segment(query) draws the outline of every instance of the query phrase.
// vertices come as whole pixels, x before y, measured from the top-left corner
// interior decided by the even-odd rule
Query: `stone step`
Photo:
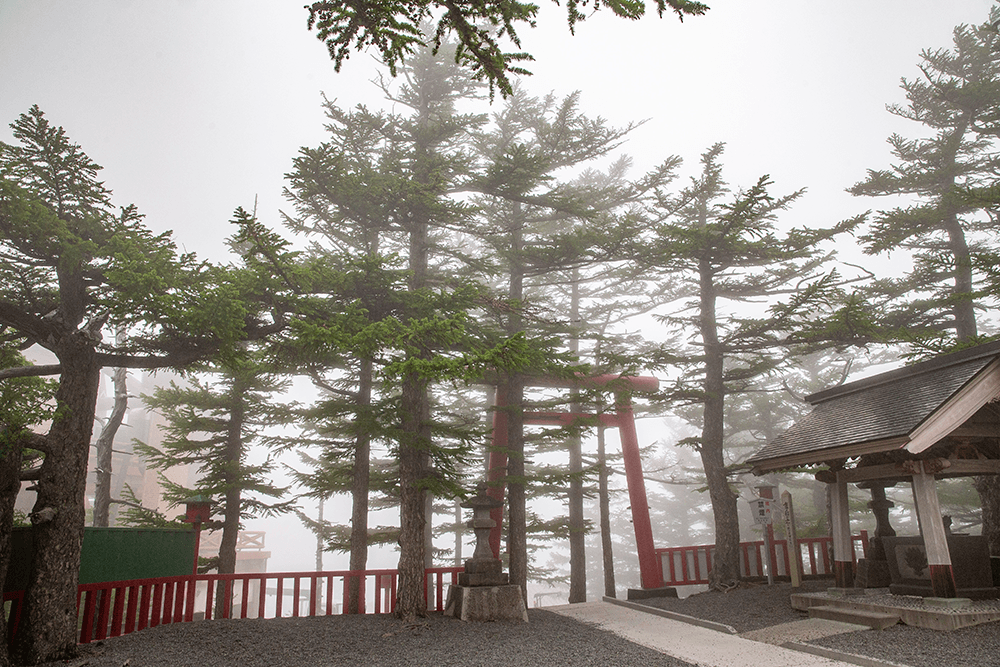
[[[847,608],[830,605],[822,605],[820,606],[813,606],[808,609],[809,618],[820,618],[865,626],[875,629],[884,629],[900,622],[900,615],[890,613]]]

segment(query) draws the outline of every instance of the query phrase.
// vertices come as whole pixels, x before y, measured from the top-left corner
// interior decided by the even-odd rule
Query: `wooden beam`
[[[934,476],[927,472],[922,471],[913,475],[912,480],[913,494],[920,527],[924,542],[934,596],[944,598],[953,598],[957,595],[946,535],[944,528]]]
[[[950,476],[955,474],[966,475],[981,475],[1000,474],[1000,460],[992,459],[957,459],[955,460],[949,460],[951,466],[944,472]]]
[[[844,475],[845,471],[841,470],[836,472],[837,482],[830,487],[832,494],[832,532],[834,555],[834,571],[837,588],[850,588],[854,586],[853,560],[853,544],[850,531],[849,516],[849,507],[847,491],[847,483]]]
[[[1000,425],[982,423],[978,424],[964,425],[955,429],[948,434],[949,437],[958,438],[1000,438]]]
[[[900,479],[909,477],[909,473],[904,472],[902,465],[898,463],[891,463],[859,467],[843,470],[841,474],[845,482],[850,483],[855,483],[872,480],[887,479]]]
[[[776,471],[808,465],[820,464],[836,459],[852,458],[865,455],[902,449],[908,442],[907,437],[893,437],[887,439],[815,451],[776,457],[758,461],[750,460],[753,474],[760,475]]]
[[[911,460],[895,463],[857,467],[843,470],[838,473],[848,483],[856,483],[874,480],[907,480],[915,473],[927,472],[928,474],[951,477],[979,475],[1000,474],[1000,460],[990,459],[953,459],[932,458],[924,460]],[[829,471],[821,471],[815,476],[818,481],[829,483],[835,482]]]
[[[964,424],[984,405],[1000,395],[1000,358],[992,362],[959,391],[938,408],[910,434],[910,442],[905,446],[906,450],[914,454],[918,454],[926,450]]]

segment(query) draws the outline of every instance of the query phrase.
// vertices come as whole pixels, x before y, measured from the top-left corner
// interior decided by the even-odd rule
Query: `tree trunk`
[[[412,622],[426,614],[426,603],[424,595],[425,545],[425,484],[429,466],[431,445],[429,387],[428,380],[411,371],[402,379],[399,456],[400,492],[400,557],[398,567],[398,583],[395,615],[403,621]],[[415,293],[425,287],[427,282],[429,246],[428,239],[430,212],[418,205],[413,213],[409,237],[410,292]],[[428,186],[432,181],[431,160],[425,147],[417,146],[415,182]],[[430,357],[431,349],[419,341],[415,344],[422,349],[412,355]],[[430,121],[425,118],[421,118],[421,125]]]
[[[0,462],[0,582],[6,581],[6,575],[10,559],[13,522],[13,512],[20,485],[20,472],[23,449],[19,442],[0,425]],[[6,638],[8,637],[5,613],[0,613],[0,667],[9,667],[10,663]],[[7,437],[13,441],[7,442]]]
[[[454,503],[455,531],[454,556],[453,563],[455,567],[463,567],[463,514],[460,498],[455,498]]]
[[[126,413],[128,401],[127,384],[127,372],[125,368],[115,368],[112,374],[114,393],[114,402],[112,410],[96,442],[96,477],[93,519],[93,527],[108,527],[110,523],[113,447],[114,440]]]
[[[583,506],[584,486],[581,475],[583,470],[582,439],[578,433],[569,438],[569,469],[572,476],[569,485],[569,532],[570,554],[570,580],[569,603],[581,603],[587,601],[586,552],[585,541],[586,531]],[[579,412],[581,408],[580,404],[573,402],[570,408],[572,412]]]
[[[507,378],[503,388],[507,413],[508,449],[507,473],[508,517],[507,543],[509,562],[509,579],[511,584],[519,585],[527,607],[527,527],[524,434],[524,383],[518,375]],[[523,305],[523,283],[525,270],[523,264],[523,222],[520,204],[515,203],[510,228],[510,255],[509,298],[513,307],[506,329],[507,335],[515,335],[521,331],[523,323],[520,311]]]
[[[508,461],[507,465],[508,503],[508,519],[507,544],[509,559],[509,583],[520,586],[527,607],[527,581],[526,496],[523,417],[523,405],[524,399],[523,382],[518,376],[509,379],[504,388],[507,393],[505,410],[508,410]]]
[[[598,425],[597,432],[597,437],[599,476],[599,488],[600,522],[605,596],[616,599],[616,587],[613,554],[613,545],[610,521],[610,498],[608,480],[608,470],[606,456],[605,429],[603,425]]]
[[[425,568],[429,568],[434,567],[433,550],[433,527],[434,505],[434,495],[429,491],[425,491],[425,496],[424,500],[425,506],[424,511],[425,515],[424,538],[424,558]]]
[[[37,497],[32,513],[33,537],[35,549],[15,651],[16,660],[26,665],[71,658],[76,654],[77,626],[76,599],[85,514],[85,499],[87,464],[100,377],[100,369],[92,343],[85,332],[76,332],[64,337],[55,348],[62,367],[62,375],[56,395],[58,410],[47,437],[49,449],[41,466]]]
[[[403,383],[402,410],[402,438],[399,455],[400,475],[400,555],[398,567],[398,582],[396,616],[406,622],[411,622],[426,614],[423,585],[425,564],[424,550],[425,504],[425,492],[423,487],[428,466],[428,453],[429,439],[425,431],[427,416],[426,383],[415,377],[408,377]]]
[[[986,540],[991,556],[1000,556],[1000,476],[991,475],[974,477],[973,482],[981,500],[982,510],[982,533]]]
[[[584,506],[584,486],[582,476],[583,469],[582,438],[579,433],[574,433],[568,440],[570,481],[568,498],[570,561],[570,578],[569,603],[581,603],[587,601],[587,584]],[[580,316],[579,269],[574,269],[572,273],[570,315],[572,327],[579,326]],[[579,401],[579,391],[573,388],[570,411],[577,414],[583,411]],[[575,331],[571,335],[569,349],[576,356],[579,352],[579,341]]]
[[[949,212],[946,225],[950,251],[953,255],[955,267],[954,303],[953,308],[956,338],[959,343],[973,340],[978,333],[973,296],[973,288],[972,259],[964,231],[956,214]],[[982,509],[982,532],[993,555],[1000,555],[1000,481],[994,476],[973,477],[973,484],[979,495]]]
[[[244,454],[243,433],[246,411],[246,407],[243,397],[249,384],[237,377],[234,381],[230,393],[230,410],[224,457],[225,471],[223,475],[225,486],[223,517],[223,530],[219,551],[218,574],[234,574],[236,569],[237,548],[242,509],[241,488],[242,469]],[[226,581],[218,581],[215,599],[215,614],[217,618],[227,617],[230,613],[228,606],[232,599],[226,597]]]
[[[725,386],[724,381],[724,350],[718,339],[716,312],[716,294],[711,267],[703,260],[700,270],[700,325],[705,357],[705,369],[702,435],[699,450],[712,503],[715,528],[715,550],[712,570],[709,576],[709,588],[714,589],[725,588],[740,580],[739,563],[739,528],[736,496],[730,488],[725,468],[724,449]]]
[[[359,378],[356,421],[359,427],[355,439],[352,486],[352,511],[350,541],[350,571],[363,571],[367,568],[368,545],[368,521],[370,489],[370,468],[371,432],[367,426],[373,418],[371,405],[373,388],[373,361],[365,358],[361,363]],[[345,602],[347,613],[363,613],[361,602],[362,591],[360,578],[351,577],[348,587],[348,598]]]

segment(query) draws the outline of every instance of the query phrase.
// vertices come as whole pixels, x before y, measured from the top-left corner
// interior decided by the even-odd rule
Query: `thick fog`
[[[266,0],[1,0],[0,17],[0,140],[10,140],[6,125],[35,103],[97,162],[117,204],[136,204],[153,230],[173,230],[179,246],[210,259],[226,259],[224,240],[233,230],[227,222],[236,206],[254,207],[263,223],[279,227],[283,180],[299,147],[323,140],[322,94],[344,106],[383,104],[381,92],[370,82],[382,71],[370,54],[354,53],[337,74],[323,46],[307,29],[303,3]],[[782,219],[786,225],[827,226],[879,205],[852,197],[843,190],[891,161],[885,138],[896,131],[913,136],[921,129],[886,112],[886,104],[903,101],[900,77],[915,78],[921,49],[949,48],[954,25],[983,23],[992,5],[988,0],[842,0],[832,2],[713,0],[709,14],[680,22],[671,16],[627,22],[603,12],[577,26],[575,36],[568,34],[562,8],[545,4],[536,30],[522,31],[523,48],[537,58],[522,83],[532,94],[580,92],[583,111],[621,125],[646,120],[622,149],[635,157],[636,174],[675,153],[686,160],[685,174],[694,174],[700,153],[715,142],[726,142],[725,164],[727,179],[737,188],[770,173],[778,193],[809,189]],[[250,522],[249,529],[266,530],[272,570],[304,570],[313,568],[313,539],[295,517]],[[658,418],[640,423],[639,439],[644,445],[661,437],[667,427]],[[326,567],[346,569],[346,555],[326,555]],[[393,558],[373,555],[369,567],[393,567]],[[333,504],[325,513],[349,512],[348,503]],[[392,519],[372,517],[372,526]]]

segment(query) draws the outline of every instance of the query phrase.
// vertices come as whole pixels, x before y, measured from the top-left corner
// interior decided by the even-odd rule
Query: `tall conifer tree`
[[[649,233],[642,236],[636,251],[649,271],[659,271],[678,280],[676,296],[680,310],[661,319],[673,332],[698,332],[694,342],[667,346],[663,362],[684,372],[666,396],[675,401],[700,406],[700,436],[687,440],[700,455],[711,500],[715,524],[715,553],[709,586],[722,589],[739,580],[739,526],[736,499],[729,482],[727,453],[725,449],[727,397],[774,371],[785,360],[783,349],[804,321],[812,321],[834,294],[835,275],[821,273],[822,264],[829,256],[818,245],[851,224],[828,230],[795,229],[782,236],[775,230],[775,216],[801,195],[801,191],[781,197],[772,197],[766,176],[751,187],[732,196],[722,176],[722,144],[716,144],[702,156],[700,176],[676,196],[664,196],[650,213],[654,217]],[[770,299],[771,307],[756,318],[734,315],[734,305],[759,303]]]
[[[136,448],[149,467],[162,472],[181,465],[193,466],[199,475],[193,485],[174,484],[164,477],[164,500],[179,506],[196,494],[208,498],[214,517],[206,528],[222,530],[217,571],[221,574],[235,573],[238,534],[245,519],[280,514],[291,510],[292,501],[282,500],[288,489],[272,484],[273,463],[269,455],[260,463],[250,463],[251,448],[267,448],[270,443],[265,430],[288,423],[292,412],[272,399],[288,386],[288,381],[256,359],[251,352],[231,357],[199,378],[193,375],[186,387],[171,382],[169,386],[157,388],[152,395],[142,397],[148,407],[161,413],[166,420],[165,436],[159,448],[141,444]]]
[[[44,453],[33,516],[34,562],[15,648],[20,661],[32,664],[72,655],[76,646],[76,585],[84,523],[86,474],[101,368],[107,366],[137,368],[178,367],[232,345],[243,337],[261,335],[280,327],[280,323],[251,303],[236,272],[196,262],[192,255],[178,254],[168,234],[156,235],[147,230],[134,206],[115,211],[109,190],[97,179],[100,168],[58,127],[51,125],[40,109],[33,107],[11,124],[16,144],[0,143],[0,266],[0,325],[24,347],[36,344],[53,352],[59,363],[54,366],[31,366],[0,371],[0,379],[20,375],[61,375],[55,397],[58,410],[37,448]],[[104,341],[104,327],[131,332],[123,343]]]
[[[985,341],[982,329],[989,311],[999,300],[994,280],[997,252],[996,217],[1000,209],[993,191],[1000,163],[995,146],[1000,108],[1000,60],[996,57],[1000,42],[996,27],[1000,12],[994,8],[989,23],[981,27],[961,25],[954,28],[952,49],[928,49],[921,52],[920,77],[902,81],[907,103],[889,105],[888,110],[895,116],[919,123],[925,136],[910,140],[896,133],[888,139],[895,161],[889,169],[869,170],[867,178],[848,190],[857,196],[902,197],[904,204],[876,212],[862,240],[867,254],[912,257],[912,267],[901,278],[879,281],[872,298],[885,301],[886,322],[894,338],[910,345],[912,357],[936,354]],[[984,532],[994,554],[1000,554],[1000,479],[985,475],[974,480],[982,499]]]
[[[616,128],[602,119],[589,118],[580,108],[580,94],[534,98],[516,88],[504,107],[493,116],[493,125],[476,141],[485,162],[481,175],[470,184],[481,210],[480,238],[497,277],[497,290],[510,302],[502,324],[510,336],[523,331],[539,344],[560,348],[571,353],[561,361],[554,357],[551,372],[568,374],[579,353],[581,299],[557,303],[558,286],[565,285],[571,294],[581,281],[581,271],[616,256],[615,250],[623,245],[615,216],[669,181],[671,168],[667,165],[633,182],[624,176],[631,162],[626,157],[615,160],[604,175],[591,165],[615,152],[635,125]],[[522,415],[525,404],[524,377],[505,377],[498,388],[507,416],[508,454],[508,546],[511,580],[526,587],[528,526],[525,433]],[[586,564],[584,555],[583,472],[579,425],[561,436],[570,458],[569,475],[563,479],[568,487],[569,524],[559,528],[568,532],[571,552],[570,602],[586,601]],[[583,169],[583,174],[565,179],[564,173]]]

